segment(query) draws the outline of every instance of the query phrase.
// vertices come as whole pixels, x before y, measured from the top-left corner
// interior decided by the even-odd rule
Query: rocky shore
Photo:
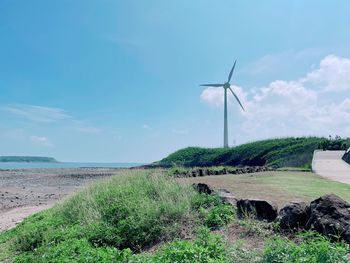
[[[0,170],[0,231],[12,227],[26,216],[30,214],[52,206],[55,202],[74,192],[93,181],[97,179],[108,177],[117,173],[121,169],[111,168],[84,168],[62,169],[30,169],[8,170]]]

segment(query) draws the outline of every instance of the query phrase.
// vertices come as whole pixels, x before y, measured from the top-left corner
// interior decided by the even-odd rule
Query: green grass
[[[217,195],[198,194],[189,184],[189,178],[176,179],[159,170],[133,170],[94,184],[52,208],[29,217],[15,228],[0,234],[0,262],[124,262],[133,263],[188,262],[200,263],[215,262],[334,262],[343,262],[344,256],[349,250],[348,246],[342,243],[332,243],[327,239],[309,234],[297,243],[280,236],[279,231],[275,232],[276,224],[256,221],[249,218],[239,221],[232,206],[223,204]],[[231,185],[241,190],[240,194],[246,194],[252,186],[257,194],[261,192],[279,194],[280,192],[310,197],[314,195],[318,196],[331,188],[345,199],[350,200],[350,186],[328,181],[308,173],[292,172],[272,172],[250,176],[232,175],[195,178],[190,179],[216,179],[226,187]],[[294,261],[291,255],[305,261]],[[249,245],[245,246],[239,239],[244,239]],[[264,245],[271,235],[275,237]]]
[[[350,144],[350,139],[345,139],[329,140],[325,138],[313,137],[301,137],[299,138],[285,138],[265,140],[249,143],[226,149],[222,148],[208,148],[190,147],[176,151],[158,162],[151,165],[156,166],[164,167],[179,166],[192,167],[197,166],[204,167],[224,165],[233,166],[259,166],[266,165],[277,168],[282,167],[303,167],[307,169],[310,167],[314,150],[321,148],[334,150],[339,149],[346,149]]]
[[[341,263],[348,263],[350,260],[347,255],[349,251],[349,247],[347,244],[340,242],[332,242],[327,238],[312,232],[307,232],[299,236],[303,240],[296,243],[285,238],[277,237],[272,238],[267,244],[264,251],[263,261],[267,263],[275,262],[288,263],[300,263],[304,262],[313,263],[332,263],[336,262]]]
[[[190,263],[194,262],[201,263],[215,262],[216,263],[226,263],[233,262],[227,245],[224,241],[221,235],[210,233],[206,228],[200,230],[196,239],[192,240],[178,240],[162,246],[153,254],[149,253],[138,255],[132,254],[130,250],[123,251],[118,258],[119,262],[140,263],[174,263],[172,262]]]
[[[34,215],[26,219],[17,227],[7,232],[0,234],[0,261],[10,261],[13,257],[15,262],[60,262],[65,260],[69,262],[73,258],[82,259],[82,262],[95,262],[95,258],[100,258],[100,262],[110,262],[111,257],[117,257],[117,250],[130,249],[134,252],[140,252],[160,243],[169,241],[186,236],[191,237],[196,229],[201,226],[216,228],[229,222],[234,217],[234,211],[221,203],[217,195],[209,196],[197,193],[191,186],[181,185],[172,178],[156,170],[138,171],[134,170],[97,183],[77,194],[51,209]],[[92,259],[85,261],[84,257]]]
[[[206,183],[216,188],[224,188],[230,191],[238,198],[249,198],[249,197],[269,200],[275,202],[281,207],[287,203],[293,201],[306,201],[308,202],[325,194],[334,193],[338,195],[350,203],[350,185],[328,180],[309,172],[277,171],[271,171],[253,174],[231,175],[210,176],[191,178],[180,178],[179,181],[188,184],[197,183],[199,182]]]

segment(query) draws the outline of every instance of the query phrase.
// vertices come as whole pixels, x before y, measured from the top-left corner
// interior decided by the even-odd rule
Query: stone
[[[237,203],[237,198],[231,193],[228,190],[224,189],[220,189],[216,191],[217,194],[220,198],[222,202],[222,203],[226,204],[230,204],[232,206],[236,207]]]
[[[206,184],[202,183],[194,184],[196,183],[192,184],[193,188],[199,192],[200,193],[211,194],[215,191],[213,189]]]
[[[298,203],[299,202],[294,202],[288,204],[280,210],[279,214],[277,218],[280,224],[280,228],[283,230],[294,230],[306,228],[305,227],[308,220],[308,207],[306,203],[302,202]]]
[[[265,220],[269,222],[271,222],[275,220],[277,216],[277,205],[273,203],[264,200],[252,199],[242,199],[237,201],[237,213],[239,217],[243,218],[247,216],[254,216],[256,219],[261,220]]]
[[[350,204],[338,196],[334,194],[328,194],[330,195],[325,195],[311,202],[309,210],[309,218],[306,227],[309,229],[314,230],[320,233],[331,237],[338,236],[342,237],[346,242],[350,244]]]

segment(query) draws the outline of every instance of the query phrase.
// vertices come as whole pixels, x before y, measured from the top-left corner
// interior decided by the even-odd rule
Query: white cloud
[[[144,129],[151,130],[152,128],[150,125],[146,124],[145,124],[141,127]]]
[[[344,91],[350,90],[350,59],[330,55],[321,60],[317,68],[311,70],[302,78],[292,81],[275,80],[266,86],[246,92],[240,87],[235,87],[237,94],[243,101],[246,111],[243,115],[244,117],[240,127],[241,133],[251,139],[263,138],[279,136],[306,135],[319,135],[338,134],[344,136],[350,136],[350,100],[349,93],[344,93]],[[223,102],[223,91],[212,88],[208,88],[202,91],[200,98],[201,101],[211,106],[222,106]],[[228,101],[232,101],[232,97]]]
[[[3,110],[13,114],[21,116],[26,118],[32,121],[39,122],[52,122],[62,120],[72,119],[71,115],[66,114],[64,110],[58,108],[46,107],[38,106],[34,105],[16,104],[14,105],[8,106],[3,108]]]
[[[211,106],[220,108],[223,107],[224,103],[224,89],[221,87],[211,87],[204,89],[201,94],[200,97],[201,102],[205,103]],[[247,95],[243,90],[242,88],[234,85],[230,85],[232,89],[239,98],[243,105],[247,102]],[[227,96],[228,104],[230,105],[236,102],[230,90],[227,91]]]
[[[87,124],[86,122],[77,119],[70,115],[64,110],[59,108],[39,106],[35,105],[19,104],[15,104],[1,108],[1,110],[25,119],[35,123],[44,124],[59,123],[63,126],[68,127],[77,131],[84,133],[96,134],[101,132],[100,129]]]
[[[318,87],[322,87],[324,91],[343,91],[350,90],[350,59],[336,56],[334,55],[330,55],[321,60],[319,68],[307,74],[305,78],[300,81],[307,85],[313,85]]]
[[[204,89],[201,94],[200,97],[201,101],[207,104],[215,107],[219,107],[223,106],[224,100],[224,92],[223,88],[219,87],[217,88],[213,87],[209,87],[205,89]]]
[[[35,143],[43,146],[52,147],[53,145],[47,137],[43,136],[32,136],[31,135],[30,140]]]

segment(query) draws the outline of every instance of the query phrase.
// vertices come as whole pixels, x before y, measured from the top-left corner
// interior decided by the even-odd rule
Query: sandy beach
[[[80,189],[93,181],[107,177],[115,174],[121,169],[113,168],[75,168],[73,169],[33,169],[11,170],[0,170],[0,232],[13,227],[25,218],[31,214],[50,207],[59,200],[72,193]]]

